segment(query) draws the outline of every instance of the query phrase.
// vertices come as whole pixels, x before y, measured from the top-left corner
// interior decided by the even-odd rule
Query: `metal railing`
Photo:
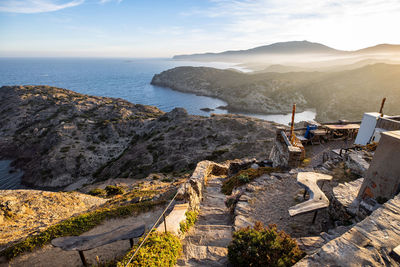
[[[179,189],[178,191],[174,196],[162,213],[158,218],[151,228],[149,232],[147,233],[145,237],[135,251],[125,266],[126,267],[129,265],[140,249],[146,241],[158,223],[159,223],[162,217],[164,220],[164,228],[165,232],[167,232],[166,219],[165,215],[166,211],[170,208],[171,205],[174,201],[179,192]]]

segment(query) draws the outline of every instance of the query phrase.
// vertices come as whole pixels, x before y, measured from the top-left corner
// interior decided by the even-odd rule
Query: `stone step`
[[[198,217],[198,222],[195,224],[202,225],[231,225],[232,222],[231,217],[229,214],[219,213],[221,214],[215,214],[209,213],[211,214],[200,214]]]
[[[229,215],[229,211],[225,206],[225,205],[212,206],[205,205],[207,206],[201,206],[200,209],[200,215],[213,214],[224,214]]]
[[[222,208],[226,207],[225,202],[225,198],[223,199],[216,197],[207,197],[201,204],[201,208],[204,207],[215,207]]]
[[[227,256],[228,251],[227,248],[215,246],[200,246],[188,243],[183,246],[184,257],[178,261],[177,266],[227,266],[228,263]]]
[[[232,238],[232,227],[229,225],[198,225],[193,230],[194,236],[187,236],[187,242],[197,245],[210,246],[227,247],[230,242]]]

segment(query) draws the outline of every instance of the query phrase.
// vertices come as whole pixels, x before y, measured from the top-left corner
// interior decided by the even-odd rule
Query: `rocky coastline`
[[[221,99],[228,103],[227,110],[231,112],[245,112],[263,114],[286,114],[291,112],[293,103],[297,104],[297,113],[309,109],[317,109],[317,120],[321,122],[328,122],[343,119],[355,121],[360,120],[364,112],[378,111],[383,96],[390,96],[390,101],[386,101],[385,110],[386,114],[399,114],[400,110],[397,104],[400,99],[400,92],[396,84],[400,79],[400,65],[380,64],[368,65],[357,69],[333,72],[321,72],[311,71],[279,73],[275,72],[255,73],[246,73],[229,70],[223,70],[206,67],[179,67],[167,70],[155,75],[152,80],[151,84],[158,86],[170,88],[174,90],[212,97]]]

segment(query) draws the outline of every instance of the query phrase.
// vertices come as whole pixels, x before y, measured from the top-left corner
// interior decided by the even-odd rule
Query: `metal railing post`
[[[166,219],[165,213],[163,214],[164,222],[165,234],[167,232]]]
[[[125,265],[125,267],[129,266],[129,265],[140,249],[149,237],[153,230],[160,221],[163,216],[164,218],[165,233],[166,231],[167,233],[166,223],[166,219],[165,214],[177,196],[178,194],[178,192],[177,192],[164,210],[163,212],[158,218],[149,231],[142,241],[136,249],[133,254]]]

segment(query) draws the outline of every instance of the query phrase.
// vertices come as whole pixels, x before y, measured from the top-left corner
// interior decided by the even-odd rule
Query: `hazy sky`
[[[338,49],[350,50],[362,48],[380,43],[391,43],[400,44],[400,0],[341,0],[337,1],[309,0],[182,0],[18,0],[0,0],[0,56],[68,56],[167,57],[177,54],[249,48],[281,41],[304,40],[319,42]]]

